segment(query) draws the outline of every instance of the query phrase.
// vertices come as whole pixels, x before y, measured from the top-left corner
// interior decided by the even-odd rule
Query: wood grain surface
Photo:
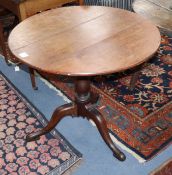
[[[10,34],[8,43],[11,51],[19,60],[36,69],[44,71],[48,73],[75,76],[89,76],[101,74],[105,74],[117,72],[133,67],[142,63],[151,57],[158,49],[160,42],[160,34],[158,29],[149,21],[134,13],[127,11],[110,7],[86,6],[80,7],[67,7],[50,10],[36,15],[29,18],[20,23]]]

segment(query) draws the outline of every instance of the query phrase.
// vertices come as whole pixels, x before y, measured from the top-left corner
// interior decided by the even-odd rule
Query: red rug
[[[57,130],[54,130],[50,133],[43,136],[37,141],[27,142],[25,140],[25,136],[29,133],[38,130],[47,124],[46,118],[34,107],[32,105],[7,79],[0,71],[0,175],[34,175],[57,174],[59,175],[63,173],[67,170],[81,158],[81,154],[74,148],[70,144]]]
[[[110,74],[112,75],[94,77],[93,80],[92,90],[99,93],[101,96],[95,107],[104,115],[107,122],[109,130],[116,138],[130,149],[143,158],[148,160],[171,143],[172,137],[172,88],[172,38],[169,38],[163,35],[160,48],[154,57],[148,62],[146,67],[142,70],[136,86],[133,91],[129,90],[129,84],[131,76],[131,72],[126,72],[121,75],[117,74]],[[74,99],[73,85],[67,77],[60,76],[56,78],[46,75],[43,76],[71,99]]]

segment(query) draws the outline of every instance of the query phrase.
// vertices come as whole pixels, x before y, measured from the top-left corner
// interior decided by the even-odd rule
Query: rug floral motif
[[[152,59],[150,59],[140,71],[140,75],[135,86],[134,90],[130,90],[129,86],[132,73],[136,70],[132,70],[118,74],[113,74],[105,76],[98,76],[93,78],[92,91],[96,92],[100,94],[100,98],[95,106],[102,113],[106,120],[110,132],[121,142],[141,157],[148,160],[171,143],[172,137],[172,88],[172,39],[164,35],[161,40],[161,44],[159,49]],[[70,99],[74,100],[74,89],[70,79],[64,76],[59,76],[55,78],[48,75],[42,75],[60,90],[67,95]]]
[[[55,174],[60,175],[68,169],[81,158],[81,154],[72,146],[70,144],[57,130],[53,130],[51,133],[41,136],[39,140],[30,142],[25,142],[25,136],[30,133],[38,130],[47,124],[47,122],[45,118],[18,90],[8,81],[4,75],[0,71],[0,175],[43,175],[47,174],[48,175]]]

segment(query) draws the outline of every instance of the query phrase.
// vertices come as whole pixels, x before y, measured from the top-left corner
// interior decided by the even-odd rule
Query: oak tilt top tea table
[[[107,145],[109,146],[116,158],[122,161],[127,157],[114,145],[109,135],[105,120],[98,110],[94,109],[94,104],[98,99],[99,95],[90,91],[91,76],[108,74],[125,70],[138,65],[144,62],[152,56],[158,49],[160,42],[160,34],[157,28],[149,21],[134,13],[127,11],[110,7],[88,6],[82,6],[78,7],[74,6],[72,7],[58,8],[38,14],[27,19],[14,28],[9,37],[9,46],[12,54],[22,62],[35,69],[43,71],[50,74],[59,75],[72,76],[75,84],[75,101],[57,108],[54,112],[47,126],[41,130],[26,136],[27,141],[38,139],[42,135],[51,131],[62,118],[68,115],[73,116],[82,116],[93,120]]]

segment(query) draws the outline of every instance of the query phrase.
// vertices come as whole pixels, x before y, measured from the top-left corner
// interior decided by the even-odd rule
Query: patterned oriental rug
[[[129,90],[129,84],[133,71],[120,73],[121,74],[113,74],[105,76],[98,76],[93,78],[92,90],[100,94],[100,98],[95,106],[102,113],[106,120],[110,133],[112,133],[115,138],[137,155],[145,160],[147,160],[151,158],[171,143],[172,139],[172,90],[172,39],[167,36],[162,36],[161,46],[153,58],[147,63],[146,67],[142,69],[136,85],[133,91]],[[45,78],[72,100],[74,100],[74,88],[69,78],[62,76],[55,77],[48,75],[43,75]]]
[[[0,174],[3,175],[22,175],[26,174],[33,175],[54,175],[52,174],[60,175],[81,159],[81,155],[57,130],[53,130],[52,132],[41,137],[39,140],[30,142],[25,142],[25,136],[33,131],[39,130],[41,128],[46,125],[47,122],[45,118],[13,85],[7,79],[0,71]]]

